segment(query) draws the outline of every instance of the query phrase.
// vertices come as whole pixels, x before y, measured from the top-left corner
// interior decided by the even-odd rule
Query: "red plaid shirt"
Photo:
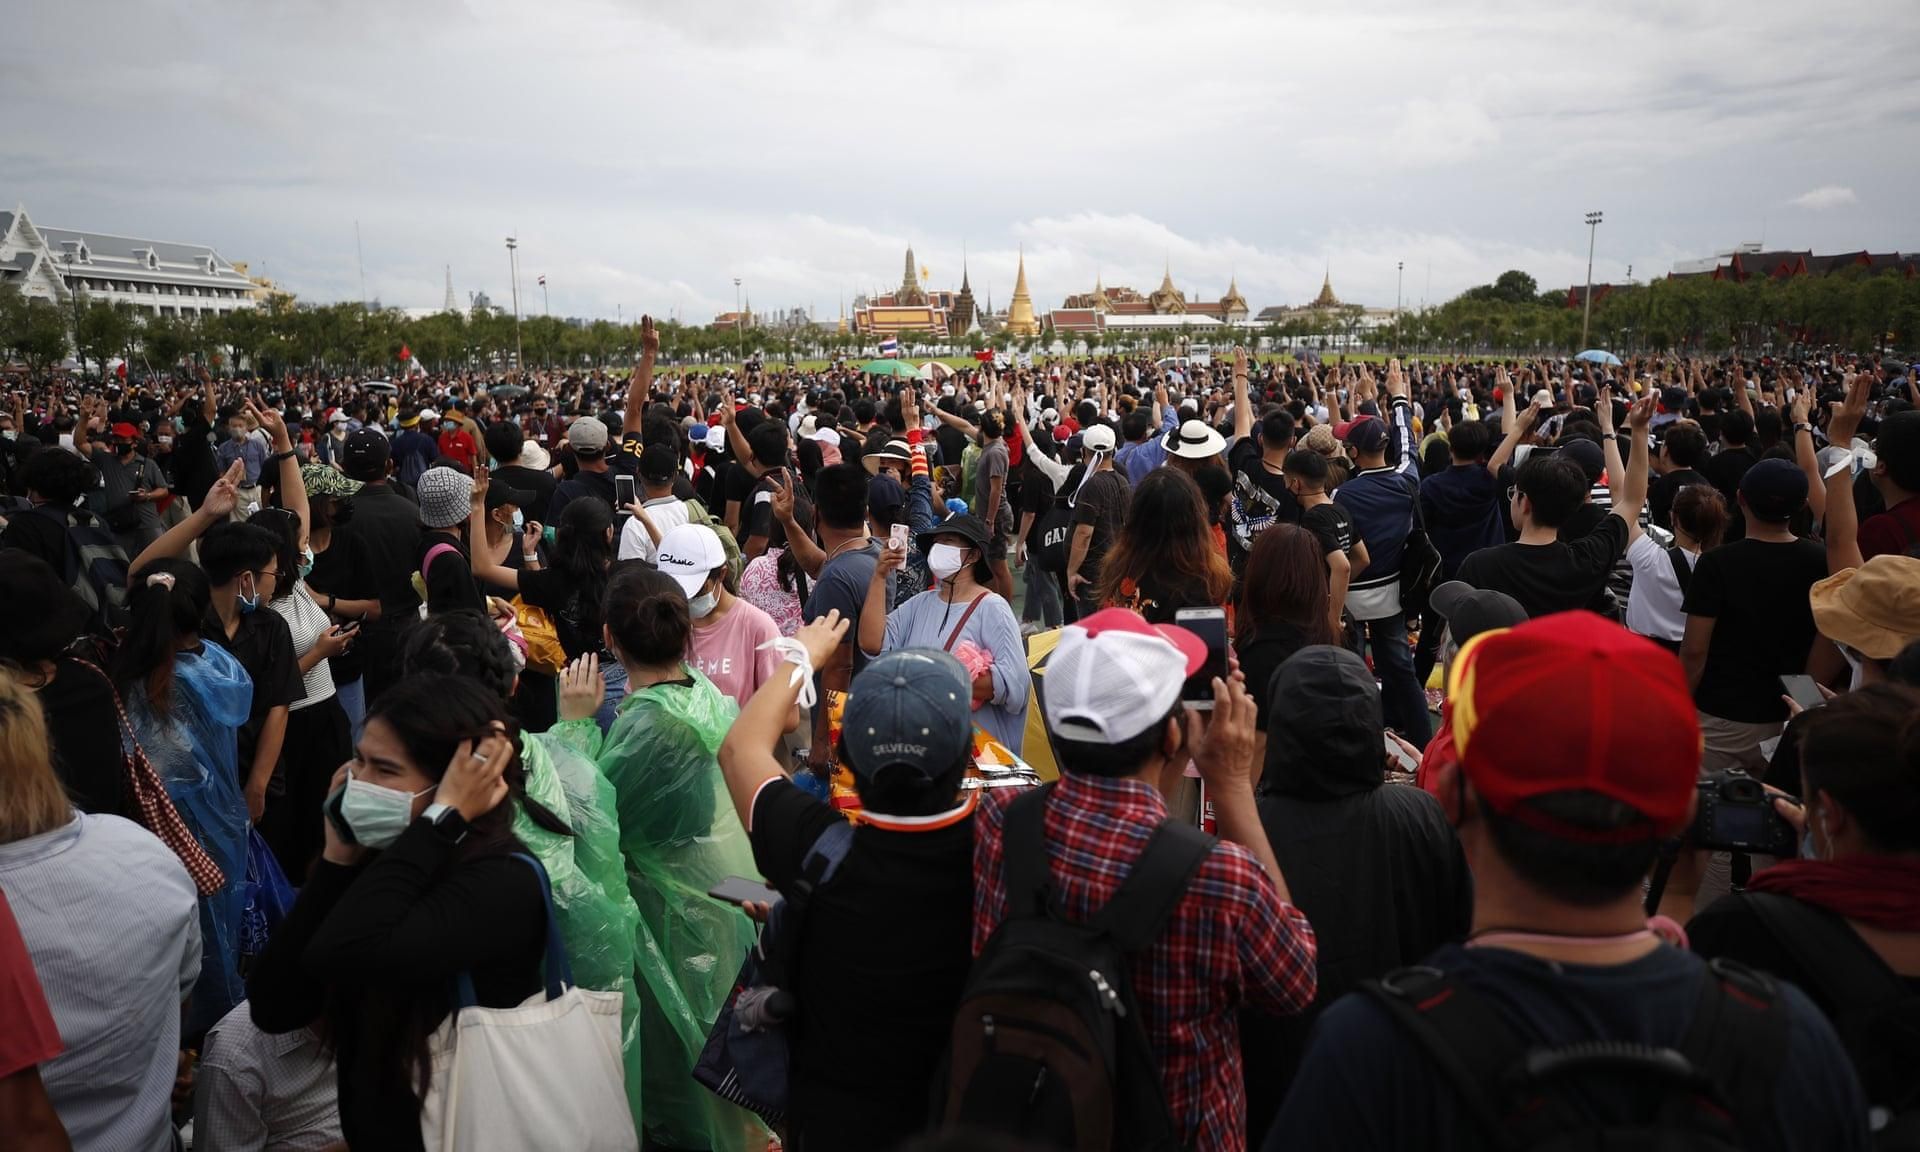
[[[1278,1013],[1299,1012],[1312,1002],[1316,988],[1316,938],[1303,913],[1281,899],[1270,877],[1244,847],[1224,841],[1215,848],[1189,886],[1159,942],[1130,961],[1129,978],[1145,1016],[1146,1031],[1159,1065],[1171,1116],[1185,1144],[1199,1152],[1241,1152],[1247,1143],[1237,1012],[1246,1006]],[[1044,821],[1055,907],[1076,923],[1089,919],[1116,892],[1167,810],[1159,792],[1143,782],[1063,775],[1048,802]],[[1019,790],[987,791],[975,815],[975,910],[972,940],[976,956],[1006,912],[1002,835],[1004,808]]]

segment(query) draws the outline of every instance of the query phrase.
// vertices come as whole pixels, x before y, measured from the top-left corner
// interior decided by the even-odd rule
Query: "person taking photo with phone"
[[[1017,619],[1009,603],[991,588],[995,575],[989,557],[993,538],[980,518],[965,514],[951,517],[918,538],[937,586],[910,598],[889,614],[886,609],[890,575],[904,564],[907,550],[890,539],[884,542],[868,585],[866,601],[859,619],[858,648],[869,659],[884,652],[922,647],[955,654],[968,669],[976,720],[987,734],[1018,755],[1023,744],[1029,697],[1030,675]]]

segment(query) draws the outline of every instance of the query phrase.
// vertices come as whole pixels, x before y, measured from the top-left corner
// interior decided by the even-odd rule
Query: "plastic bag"
[[[559,929],[579,985],[590,990],[621,993],[623,1000],[621,1033],[627,1095],[637,1129],[640,1123],[643,1090],[640,1002],[634,952],[639,913],[628,890],[619,850],[614,790],[591,761],[547,735],[527,735],[523,753],[527,794],[570,825],[573,837],[560,837],[538,826],[522,811],[515,811],[514,832],[547,869]]]
[[[756,1117],[710,1094],[692,1078],[692,1070],[752,942],[752,924],[738,910],[707,897],[706,891],[726,876],[757,877],[748,840],[734,811],[714,754],[737,714],[737,706],[696,671],[688,670],[692,683],[664,683],[627,695],[609,732],[603,736],[592,721],[563,721],[549,736],[593,760],[616,791],[621,846],[629,890],[639,911],[635,959],[643,983],[642,1020],[646,1109],[643,1135],[653,1143],[725,1152],[763,1152],[768,1132]]]
[[[249,826],[247,836],[247,855],[246,876],[241,887],[244,909],[240,939],[240,955],[250,960],[264,951],[272,930],[280,924],[291,910],[296,894],[273,853],[256,829]]]

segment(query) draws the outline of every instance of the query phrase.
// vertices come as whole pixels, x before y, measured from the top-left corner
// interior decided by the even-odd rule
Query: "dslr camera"
[[[1690,838],[1694,846],[1707,849],[1793,858],[1798,852],[1797,835],[1793,827],[1773,809],[1772,797],[1759,781],[1740,772],[1724,771],[1705,774],[1698,782],[1699,800]]]

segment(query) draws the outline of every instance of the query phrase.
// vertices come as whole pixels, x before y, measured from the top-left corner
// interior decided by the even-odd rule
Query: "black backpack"
[[[1031,790],[1007,805],[1002,838],[1008,910],[971,969],[955,1018],[941,1114],[946,1128],[986,1130],[1073,1152],[1168,1152],[1182,1148],[1167,1107],[1159,1074],[1126,973],[1126,957],[1152,946],[1216,841],[1193,826],[1168,819],[1156,829],[1119,889],[1089,922],[1077,925],[1058,917],[1052,906],[1042,817],[1052,784]]]
[[[1419,618],[1427,611],[1431,590],[1438,583],[1443,559],[1427,532],[1420,504],[1418,482],[1403,476],[1410,487],[1412,499],[1410,525],[1401,559],[1399,579],[1402,614],[1410,620]]]
[[[1838,916],[1784,895],[1749,891],[1736,897],[1752,909],[1767,931],[1804,971],[1812,991],[1833,1008],[1831,1022],[1856,1071],[1870,1106],[1875,1147],[1884,1150],[1920,1149],[1920,997]]]
[[[130,560],[115,533],[84,510],[65,512],[51,506],[40,506],[31,510],[60,523],[65,539],[65,555],[62,576],[72,590],[90,609],[89,627],[93,630],[110,630],[126,626],[131,619],[127,606]]]
[[[1730,960],[1709,961],[1709,972],[1680,1049],[1655,1047],[1632,1042],[1596,1040],[1555,1047],[1535,1045],[1520,1037],[1487,999],[1451,975],[1426,967],[1403,968],[1362,986],[1411,1035],[1457,1093],[1465,1111],[1492,1148],[1510,1152],[1730,1152],[1747,1147],[1740,1125],[1772,1127],[1772,1101],[1780,1058],[1788,1042],[1788,1016],[1770,979]],[[1633,1089],[1644,1107],[1634,1116],[1599,1116],[1566,1089],[1573,1084],[1602,1082]]]

